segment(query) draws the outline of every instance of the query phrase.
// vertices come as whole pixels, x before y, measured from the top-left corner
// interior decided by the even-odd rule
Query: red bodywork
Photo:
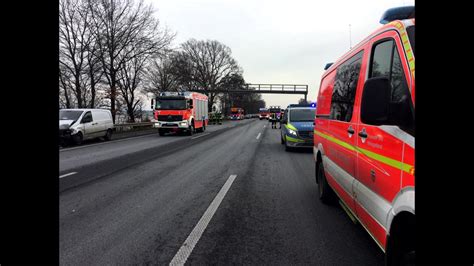
[[[200,129],[208,125],[208,96],[200,93],[194,92],[183,92],[184,96],[186,100],[192,100],[193,104],[192,108],[188,108],[184,110],[154,110],[154,116],[155,120],[160,121],[159,116],[182,116],[182,120],[185,120],[190,122],[193,121],[195,129]],[[180,129],[177,127],[171,129],[176,131]]]
[[[232,109],[231,107],[231,119],[234,120],[234,119],[236,120],[240,120],[244,119],[244,109],[240,108],[233,107]]]
[[[402,190],[412,189],[414,194],[414,136],[410,136],[398,129],[364,124],[360,119],[360,108],[363,89],[369,69],[371,54],[375,46],[383,41],[393,39],[401,60],[401,64],[414,107],[415,103],[415,96],[414,56],[406,35],[406,23],[414,26],[414,19],[408,22],[396,21],[385,25],[371,35],[330,67],[323,76],[318,93],[314,135],[315,155],[322,157],[326,178],[330,186],[376,241],[383,250],[385,250],[390,226],[389,212],[393,210],[397,196],[401,194]],[[350,59],[363,50],[362,61],[356,91],[351,121],[346,122],[330,119],[332,98],[336,75],[339,66]],[[368,136],[363,142],[358,133],[364,129]],[[354,134],[348,134],[350,126],[354,130]]]

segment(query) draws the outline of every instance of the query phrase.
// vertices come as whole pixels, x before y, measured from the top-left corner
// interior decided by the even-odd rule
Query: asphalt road
[[[317,199],[317,186],[314,180],[314,165],[311,151],[286,152],[280,142],[279,131],[271,128],[267,121],[245,120],[221,126],[209,127],[207,131],[190,137],[152,135],[106,143],[62,150],[60,154],[60,215],[60,263],[64,265],[169,264],[179,251],[187,250],[187,264],[259,264],[274,265],[303,264],[328,265],[383,265],[383,253],[361,226],[352,223],[340,206],[325,206]],[[228,185],[231,175],[235,178],[224,195],[221,189]],[[205,215],[212,206],[216,207],[212,216]],[[195,247],[190,251],[189,238]],[[222,201],[215,204],[220,194]]]

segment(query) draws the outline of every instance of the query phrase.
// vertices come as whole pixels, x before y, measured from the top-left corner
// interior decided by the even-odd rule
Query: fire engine
[[[195,132],[204,132],[208,123],[208,97],[203,94],[195,92],[189,92],[161,92],[156,98],[152,100],[152,108],[154,111],[154,116],[155,122],[154,127],[158,129],[160,137],[161,136],[168,132],[185,132],[189,135],[191,135]]]
[[[244,109],[240,108],[233,107],[232,109],[231,107],[231,120],[243,120],[244,118]]]
[[[260,120],[265,119],[269,119],[269,112],[267,108],[260,108],[259,111],[259,118]]]

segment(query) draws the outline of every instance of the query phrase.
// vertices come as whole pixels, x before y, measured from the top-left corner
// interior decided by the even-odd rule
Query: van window
[[[93,120],[92,115],[90,111],[89,111],[87,112],[86,112],[82,118],[81,123],[85,123],[85,121],[87,121],[92,122]]]
[[[411,97],[398,50],[393,39],[392,39],[376,44],[373,50],[373,53],[371,65],[371,73],[368,77],[379,77],[384,76],[388,78],[391,82],[392,87],[390,109],[390,124],[394,125],[398,125],[401,129],[414,136],[414,110]]]
[[[361,66],[363,50],[345,62],[338,67],[335,79],[331,103],[331,108],[330,119],[348,122],[351,120],[357,85]]]

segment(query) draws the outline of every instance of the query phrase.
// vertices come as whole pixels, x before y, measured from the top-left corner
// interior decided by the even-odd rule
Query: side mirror
[[[364,85],[361,104],[361,118],[362,122],[367,124],[374,125],[380,125],[389,123],[390,103],[391,85],[389,79],[385,77],[378,77],[376,78],[371,78],[366,81]]]

